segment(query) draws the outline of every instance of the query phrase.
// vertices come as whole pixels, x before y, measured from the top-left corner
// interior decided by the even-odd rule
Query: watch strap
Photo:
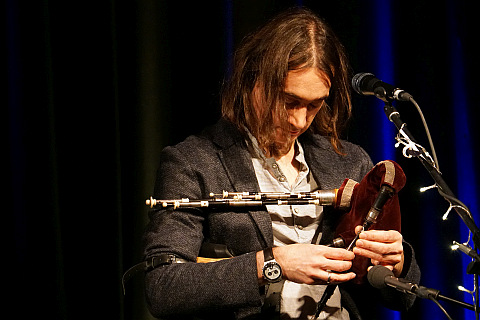
[[[263,250],[264,256],[264,262],[271,261],[269,260],[274,260],[273,252],[272,247],[268,247]]]

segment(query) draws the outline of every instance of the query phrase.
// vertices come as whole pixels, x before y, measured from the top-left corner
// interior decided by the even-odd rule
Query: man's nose
[[[305,106],[301,106],[290,110],[289,119],[289,123],[295,127],[300,129],[305,127],[307,120],[307,107]]]

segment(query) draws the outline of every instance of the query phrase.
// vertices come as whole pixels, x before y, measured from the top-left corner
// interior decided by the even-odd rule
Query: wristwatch
[[[273,253],[273,251],[271,247],[270,247],[263,250],[264,256],[263,276],[265,280],[266,280],[270,283],[273,283],[278,282],[282,280],[282,270],[280,266],[274,258]]]

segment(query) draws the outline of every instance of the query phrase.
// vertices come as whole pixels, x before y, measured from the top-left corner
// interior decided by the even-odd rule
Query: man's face
[[[286,80],[284,93],[285,97],[285,104],[288,115],[286,125],[282,126],[281,122],[278,118],[274,120],[275,128],[277,132],[277,143],[282,144],[290,144],[303,133],[308,129],[317,114],[324,103],[329,94],[330,84],[327,77],[320,71],[316,68],[305,69],[289,71]]]

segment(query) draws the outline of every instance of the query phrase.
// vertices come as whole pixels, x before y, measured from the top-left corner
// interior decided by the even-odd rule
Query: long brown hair
[[[286,112],[283,95],[286,77],[289,71],[312,67],[316,67],[327,77],[331,84],[330,93],[325,105],[320,110],[309,129],[328,137],[335,151],[341,154],[340,133],[351,114],[351,105],[350,90],[348,78],[349,67],[344,48],[333,32],[325,22],[307,8],[295,8],[284,12],[274,18],[261,28],[244,39],[235,53],[231,77],[224,85],[222,96],[222,116],[235,124],[243,131],[247,128],[257,139],[261,147],[275,153],[275,135],[273,121],[273,114],[284,116]],[[259,87],[266,110],[261,118],[257,116],[253,104],[253,91],[255,87]]]

